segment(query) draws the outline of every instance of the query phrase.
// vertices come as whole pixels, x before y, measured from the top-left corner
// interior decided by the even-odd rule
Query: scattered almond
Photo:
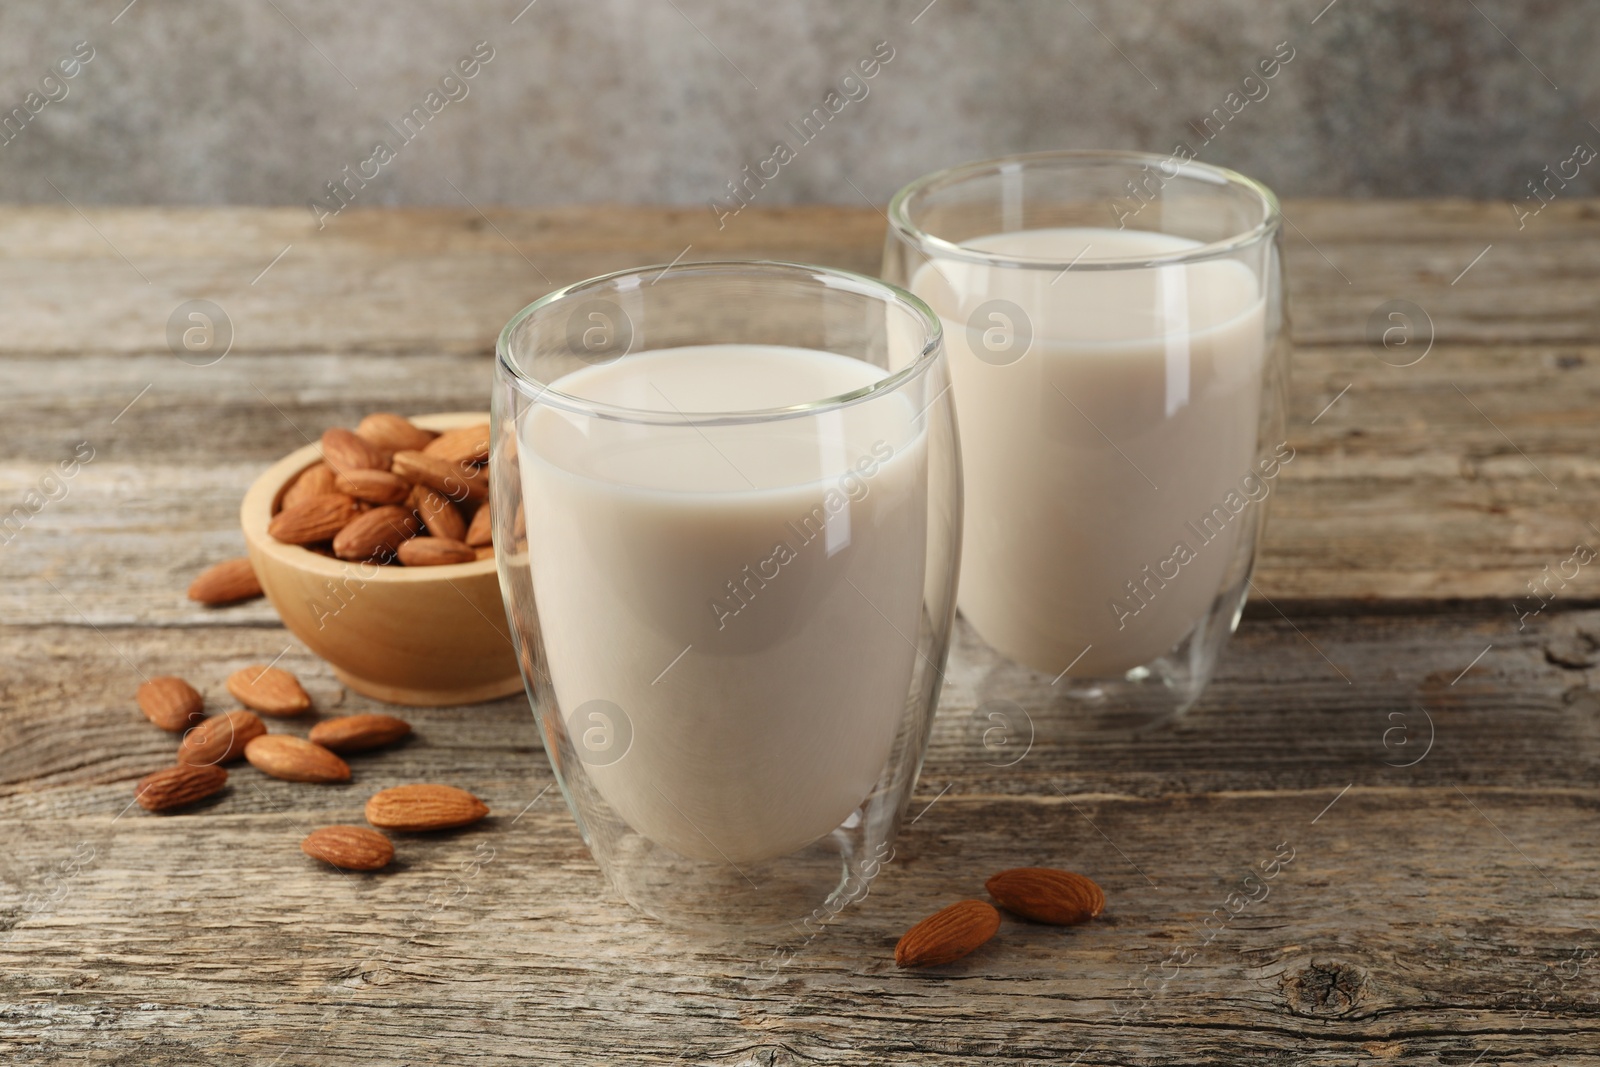
[[[451,786],[431,784],[397,786],[380,791],[366,802],[365,813],[368,822],[377,827],[403,831],[428,831],[462,827],[476,822],[488,814],[489,808],[471,793]]]
[[[217,793],[225,786],[228,776],[227,770],[214,766],[197,766],[180,764],[148,775],[141,779],[136,785],[136,801],[145,809],[152,812],[163,812],[189,805]]]
[[[187,598],[209,606],[232,603],[262,596],[263,591],[249,559],[241,557],[224,561],[208,568],[193,580],[187,591]]]
[[[411,511],[400,506],[391,505],[375,508],[359,515],[334,536],[333,547],[335,555],[342,559],[355,561],[392,556],[401,542],[415,535],[418,527],[417,516]]]
[[[411,733],[411,727],[405,720],[385,714],[363,713],[324,720],[314,725],[309,734],[310,740],[334,752],[343,754],[363,751],[398,741]]]
[[[324,431],[320,442],[324,461],[337,472],[343,473],[356,469],[373,469],[386,470],[389,465],[389,453],[371,444],[351,431],[335,427]]]
[[[350,469],[338,475],[335,482],[337,490],[361,501],[380,505],[397,504],[405,500],[412,490],[412,486],[402,478],[387,471],[364,469]]]
[[[278,541],[291,544],[305,545],[330,539],[357,515],[355,500],[348,495],[336,492],[318,495],[279,512],[269,523],[268,534]]]
[[[294,716],[309,710],[312,702],[309,696],[293,674],[280,668],[257,665],[251,665],[235,672],[228,677],[226,684],[228,690],[237,700],[253,710],[276,716]]]
[[[436,537],[416,537],[399,544],[398,556],[401,563],[407,566],[431,566],[473,562],[477,559],[475,549],[464,542]]]
[[[470,525],[463,540],[468,544],[476,548],[490,545],[492,541],[492,531],[490,507],[490,503],[486,500],[474,514]]]
[[[492,545],[486,545],[475,549],[476,557],[478,560],[494,558],[495,552]]]
[[[443,459],[454,464],[487,462],[490,449],[490,424],[483,424],[445,431],[422,449],[425,454]]]
[[[402,451],[394,454],[392,470],[413,484],[424,485],[437,491],[453,501],[485,499],[488,491],[487,480],[482,471],[417,451]]]
[[[417,513],[430,535],[453,540],[464,540],[467,533],[467,526],[455,504],[435,490],[420,485],[413,487],[408,503]]]
[[[1072,925],[1082,923],[1100,915],[1105,905],[1104,893],[1098,885],[1086,877],[1063,870],[1047,868],[1017,868],[1000,872],[986,881],[986,889],[1000,906],[1017,915],[1040,922],[1058,925]]]
[[[161,676],[146,681],[138,687],[136,698],[139,708],[151,722],[162,729],[173,732],[181,732],[198,723],[204,718],[204,702],[200,693],[182,679],[174,676]]]
[[[386,867],[393,859],[394,847],[387,837],[370,829],[342,825],[321,828],[308,835],[301,843],[301,849],[306,855],[345,870],[371,871]]]
[[[435,433],[417,426],[408,419],[393,413],[374,413],[363,418],[355,431],[358,436],[381,451],[392,453],[404,450],[422,450],[436,437]]]
[[[895,952],[896,965],[903,967],[912,967],[945,964],[968,955],[991,939],[999,929],[1000,915],[992,905],[979,900],[963,900],[944,908],[913,926],[898,942]]]
[[[250,711],[236,710],[206,720],[188,730],[182,739],[177,754],[177,761],[181,764],[196,766],[211,766],[235,760],[240,757],[249,741],[266,733],[265,723]]]
[[[245,747],[245,757],[254,767],[271,776],[290,781],[320,783],[349,781],[350,769],[342,759],[321,745],[288,734],[264,734],[253,739]]]
[[[287,488],[280,502],[280,510],[286,510],[314,497],[335,492],[335,472],[323,462],[320,461],[302,472]]]

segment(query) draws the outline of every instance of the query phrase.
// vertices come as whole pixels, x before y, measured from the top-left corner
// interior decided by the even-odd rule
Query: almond
[[[286,510],[316,496],[335,492],[335,472],[324,463],[320,461],[302,472],[291,484],[281,498],[280,510]]]
[[[312,700],[292,673],[279,668],[252,664],[231,674],[226,681],[227,690],[239,701],[253,710],[276,716],[295,716],[310,709]]]
[[[341,754],[363,751],[398,741],[411,733],[411,727],[406,721],[390,715],[366,713],[328,719],[315,724],[310,731],[309,738],[313,742]]]
[[[992,938],[999,929],[1000,915],[992,905],[979,900],[963,900],[944,908],[913,926],[898,942],[895,952],[896,965],[903,967],[929,966],[948,963],[968,955]]]
[[[187,591],[188,599],[208,605],[227,604],[262,596],[263,591],[250,560],[242,557],[224,561],[208,568],[193,580]]]
[[[265,723],[250,711],[236,710],[206,720],[188,730],[182,739],[177,754],[177,761],[181,764],[196,766],[211,766],[239,759],[249,741],[266,733]]]
[[[407,566],[433,566],[473,562],[477,559],[475,549],[463,542],[439,537],[416,537],[401,543],[398,549],[398,556],[401,563]]]
[[[474,514],[470,525],[463,540],[468,544],[476,548],[492,545],[492,532],[490,503],[486,500]]]
[[[343,473],[356,469],[375,469],[386,470],[389,466],[389,453],[375,446],[348,430],[336,427],[327,430],[323,433],[320,444],[324,461],[337,472]]]
[[[1058,925],[1072,925],[1085,922],[1101,914],[1105,904],[1104,893],[1098,885],[1086,877],[1063,870],[1047,868],[1017,868],[1000,872],[987,880],[985,888],[1000,906],[1017,915],[1039,922]]]
[[[139,805],[151,812],[163,812],[188,805],[215,794],[225,786],[228,776],[227,771],[219,767],[183,765],[179,764],[145,776],[136,785],[136,798]]]
[[[513,528],[513,541],[520,542],[526,537],[526,522],[523,504],[520,500],[514,513]]]
[[[204,719],[204,702],[200,693],[182,679],[174,676],[162,676],[147,680],[138,687],[136,698],[139,708],[150,721],[162,729],[180,733]]]
[[[321,828],[308,835],[301,843],[301,849],[306,855],[345,870],[371,871],[387,866],[393,859],[394,847],[387,837],[375,831],[360,827],[339,825]]]
[[[355,432],[361,438],[382,451],[392,453],[404,450],[422,450],[438,435],[433,432],[417,426],[408,419],[393,413],[373,413],[362,419]]]
[[[428,831],[462,827],[476,822],[488,814],[489,808],[471,793],[451,786],[430,784],[395,787],[381,791],[370,798],[365,805],[365,817],[373,826],[402,831]]]
[[[476,557],[479,560],[494,558],[495,551],[492,545],[486,545],[475,549]]]
[[[490,449],[490,424],[484,423],[472,426],[445,431],[422,449],[425,454],[443,459],[452,463],[478,463],[487,461]]]
[[[437,491],[453,501],[486,499],[488,491],[487,480],[482,471],[417,451],[403,451],[395,454],[392,468],[394,472],[413,484],[424,485]]]
[[[328,540],[353,519],[357,513],[355,501],[349,496],[339,492],[318,495],[279,512],[269,523],[268,534],[280,542],[301,545]]]
[[[384,557],[392,557],[401,542],[415,535],[419,525],[416,515],[411,511],[400,506],[390,505],[372,509],[358,516],[334,536],[333,547],[335,555],[342,559],[356,561]]]
[[[417,513],[431,535],[454,540],[465,540],[467,527],[456,506],[442,494],[425,486],[414,486],[407,502]]]
[[[337,491],[349,495],[357,500],[382,505],[397,504],[405,500],[413,489],[408,482],[391,472],[367,469],[351,469],[338,475],[335,482]]]
[[[252,765],[266,774],[283,780],[314,783],[342,782],[350,780],[350,770],[347,764],[332,752],[320,745],[304,739],[284,734],[265,734],[251,740],[245,747],[245,757]]]

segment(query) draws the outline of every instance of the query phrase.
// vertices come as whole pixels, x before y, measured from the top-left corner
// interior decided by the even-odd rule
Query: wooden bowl
[[[342,561],[272,539],[266,531],[281,495],[296,475],[322,458],[320,446],[313,443],[272,465],[249,489],[241,507],[241,521],[251,560],[264,591],[288,629],[331,665],[337,678],[357,692],[391,703],[428,706],[467,704],[503,697],[522,688],[493,558],[458,564],[412,568]],[[412,421],[429,430],[445,430],[488,420],[486,413],[450,413],[415,417]]]

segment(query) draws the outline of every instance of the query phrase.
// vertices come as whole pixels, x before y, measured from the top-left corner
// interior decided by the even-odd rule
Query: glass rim
[[[939,318],[925,302],[904,289],[882,280],[844,269],[778,260],[716,260],[677,264],[656,264],[615,271],[557,288],[518,310],[501,330],[496,343],[496,364],[507,374],[511,383],[531,400],[582,415],[618,421],[657,425],[739,425],[804,417],[857,404],[894,391],[929,368],[943,349],[943,330]],[[905,366],[868,385],[845,393],[782,407],[714,412],[663,411],[609,404],[578,397],[555,388],[518,367],[511,357],[512,335],[529,318],[561,302],[598,293],[627,278],[662,277],[669,271],[679,276],[696,275],[758,274],[799,278],[901,308],[922,324],[925,340],[917,357]]]
[[[1091,258],[1081,257],[1069,262],[985,252],[931,234],[911,221],[907,213],[910,200],[933,189],[957,185],[989,174],[1060,164],[1120,163],[1159,166],[1174,157],[1129,150],[1056,150],[1010,155],[955,165],[918,178],[899,189],[890,202],[887,215],[891,232],[928,255],[1009,268],[1083,271],[1141,269],[1189,263],[1223,256],[1272,237],[1280,230],[1283,217],[1277,195],[1263,183],[1231,169],[1190,159],[1179,163],[1176,173],[1165,180],[1188,179],[1245,190],[1262,206],[1262,220],[1247,230],[1188,249],[1157,255]]]

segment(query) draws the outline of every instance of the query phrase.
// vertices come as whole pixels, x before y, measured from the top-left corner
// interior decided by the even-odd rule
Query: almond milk
[[[874,788],[907,706],[923,592],[927,522],[926,450],[918,411],[899,393],[782,421],[717,426],[700,414],[802,405],[869,386],[886,372],[860,361],[817,351],[772,346],[718,345],[661,350],[574,372],[553,387],[586,400],[694,419],[664,426],[594,417],[539,403],[528,415],[519,435],[532,583],[555,696],[569,726],[591,782],[615,813],[640,834],[687,857],[739,865],[784,855],[830,832],[851,815]],[[604,709],[594,728],[632,734],[624,753],[592,759],[584,753],[585,707]]]
[[[1257,441],[1264,356],[1263,299],[1254,273],[1226,258],[1140,269],[1027,269],[936,257],[920,269],[909,286],[941,316],[947,340],[961,437],[966,501],[959,609],[996,651],[1051,676],[1073,664],[1072,677],[1110,677],[1147,663],[1173,648],[1207,611],[1225,583],[1244,522],[1205,520],[1252,470]],[[1145,231],[1042,228],[964,240],[962,246],[1000,256],[1085,265],[1104,259],[1163,255],[1198,247],[1194,241]],[[999,299],[1022,309],[1031,343],[1006,350],[1019,336]]]

